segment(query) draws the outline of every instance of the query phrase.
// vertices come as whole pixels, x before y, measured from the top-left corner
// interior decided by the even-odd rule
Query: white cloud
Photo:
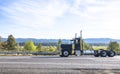
[[[15,22],[13,23],[21,25],[35,28],[40,27],[38,28],[42,27],[46,27],[49,26],[49,27],[53,25],[56,17],[58,17],[62,15],[66,9],[67,7],[67,5],[65,5],[63,0],[61,1],[57,1],[55,0],[46,2],[37,0],[21,0],[19,1],[18,1],[12,4],[7,7],[3,7],[2,10],[6,13],[3,13],[4,15],[10,19],[11,19],[11,22]]]
[[[43,37],[56,38],[67,38],[73,36],[73,32],[76,32],[82,29],[84,33],[84,37],[86,38],[91,37],[107,37],[120,38],[120,35],[118,35],[119,31],[119,27],[118,27],[120,23],[119,18],[120,20],[120,1],[118,0],[76,0],[72,0],[71,4],[69,1],[70,0],[18,0],[20,1],[16,1],[10,5],[9,5],[5,7],[0,7],[0,10],[1,8],[3,12],[2,14],[7,17],[7,21],[11,22],[13,24],[11,28],[15,28],[16,29],[9,31],[12,33],[17,34],[15,35],[21,37],[24,33],[24,37],[28,37],[33,36],[31,37],[36,37],[40,38],[39,34],[40,35],[43,35],[40,37],[45,38]],[[112,36],[113,33],[117,33],[116,35]],[[22,31],[22,32],[20,31],[21,29]],[[22,34],[18,34],[21,33],[23,33]],[[31,33],[32,31],[32,35]]]
[[[116,38],[120,38],[119,31],[120,33],[119,28],[120,27],[118,27],[120,23],[119,18],[120,20],[120,8],[119,10],[120,6],[120,1],[118,0],[115,1],[111,0],[91,0],[93,1],[89,0],[79,0],[79,3],[75,3],[78,4],[74,7],[73,5],[72,11],[73,11],[72,13],[81,17],[80,20],[83,20],[87,22],[81,22],[85,24],[85,26],[83,28],[85,35],[87,38],[90,37],[107,37]],[[84,10],[81,10],[83,6]],[[114,34],[116,35],[113,35]]]

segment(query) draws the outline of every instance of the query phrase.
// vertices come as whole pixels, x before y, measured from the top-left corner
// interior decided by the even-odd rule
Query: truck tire
[[[104,50],[103,49],[100,53],[101,58],[102,57],[106,57],[107,56],[107,52]]]
[[[99,57],[99,55],[98,51],[94,51],[94,55],[95,57]]]
[[[63,57],[68,57],[69,55],[69,51],[65,50],[64,49],[62,53]]]
[[[76,50],[75,53],[76,56],[81,56],[81,54],[82,54],[80,50]]]
[[[109,51],[108,54],[109,57],[114,57],[115,56],[115,52],[113,51]]]

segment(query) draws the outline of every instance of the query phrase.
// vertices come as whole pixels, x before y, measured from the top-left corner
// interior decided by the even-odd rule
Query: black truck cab
[[[73,42],[70,44],[61,44],[61,52],[60,56],[64,57],[68,57],[69,55],[73,55],[80,56],[81,55],[82,47],[82,42],[80,38],[75,38],[71,40]]]

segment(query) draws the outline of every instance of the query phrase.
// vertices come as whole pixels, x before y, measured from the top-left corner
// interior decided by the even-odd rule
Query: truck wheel
[[[115,52],[113,51],[109,51],[108,54],[109,57],[114,57],[115,56]]]
[[[99,55],[98,51],[94,51],[94,55],[95,57],[99,57]]]
[[[75,53],[76,56],[81,56],[81,51],[80,50],[76,50]]]
[[[100,53],[101,58],[102,57],[106,57],[107,56],[107,52],[104,50],[103,49]]]
[[[69,56],[69,52],[66,50],[64,50],[62,54],[63,54],[64,57],[68,57]]]

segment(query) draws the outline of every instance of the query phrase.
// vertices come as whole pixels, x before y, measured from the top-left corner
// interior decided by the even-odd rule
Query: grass
[[[96,50],[102,49],[106,50],[107,48],[107,46],[93,46],[93,49]]]

